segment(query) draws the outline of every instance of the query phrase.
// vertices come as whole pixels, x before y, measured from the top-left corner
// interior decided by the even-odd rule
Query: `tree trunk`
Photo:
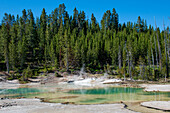
[[[121,53],[120,44],[119,46],[119,50],[118,57],[119,65],[119,69],[121,69]]]
[[[66,54],[66,71],[69,71],[69,67],[68,56],[68,45],[67,43]]]
[[[151,41],[150,39],[151,49],[152,59],[153,67],[152,65],[153,69],[153,72],[155,72],[154,59],[154,57],[152,47]],[[155,73],[152,74],[155,75]]]
[[[127,55],[128,67],[127,73],[129,73],[129,65],[130,67],[129,62],[129,52],[127,52]]]
[[[61,47],[60,49],[59,57],[60,65],[60,69],[62,67],[62,63],[61,54]]]
[[[157,68],[159,68],[158,61],[157,49],[156,45],[155,36],[154,34],[154,42],[156,55],[156,60]]]
[[[164,22],[163,20],[164,32],[164,37],[165,45],[165,49],[166,61],[166,69],[167,73],[165,75],[165,82],[166,80],[166,75],[168,79],[169,77],[169,70],[168,66],[167,53],[167,42],[165,34],[165,27]]]
[[[148,60],[149,70],[149,76],[151,76],[150,67],[151,67],[151,63],[149,55],[146,56],[148,56]],[[147,74],[146,75],[146,79],[148,79]],[[147,69],[147,66],[146,67]]]
[[[126,71],[124,66],[124,75],[123,73],[124,77],[124,81],[126,81],[125,71]]]
[[[129,52],[129,57],[130,59],[129,64],[130,68],[129,66],[129,72],[130,78],[132,81],[132,75],[131,71],[132,63],[132,56],[130,50]]]
[[[9,73],[9,59],[6,51],[6,64],[8,75]]]
[[[145,79],[144,76],[145,72],[144,63],[142,66],[142,73],[143,81]]]
[[[169,30],[168,33],[168,43],[167,41],[168,45],[167,44],[168,48],[167,47],[168,51],[167,49],[168,53],[169,61],[170,64],[170,45],[169,34]]]
[[[142,68],[142,65],[140,63],[140,75],[143,80]]]
[[[155,21],[156,31],[158,44],[159,54],[159,64],[161,71],[162,69],[162,60],[161,62],[162,59],[161,50],[160,46],[158,33],[157,30],[156,19]]]

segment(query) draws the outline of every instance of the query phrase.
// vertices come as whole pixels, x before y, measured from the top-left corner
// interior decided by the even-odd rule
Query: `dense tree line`
[[[115,9],[106,11],[103,15],[101,22],[97,22],[94,14],[91,15],[91,19],[87,19],[84,11],[78,11],[75,7],[73,15],[69,15],[64,4],[62,4],[48,15],[47,15],[45,9],[42,10],[41,16],[35,19],[31,10],[22,10],[22,16],[17,15],[17,18],[13,15],[5,13],[4,17],[0,26],[0,69],[4,71],[4,66],[8,72],[11,70],[21,72],[29,66],[29,68],[34,69],[41,67],[54,67],[57,69],[64,69],[68,71],[75,68],[80,68],[84,64],[86,65],[86,69],[90,71],[95,70],[104,70],[111,74],[113,70],[118,70],[118,73],[125,77],[147,79],[157,79],[160,77],[169,77],[168,66],[170,64],[169,53],[170,46],[169,33],[169,28],[167,27],[162,31],[158,28],[153,28],[150,24],[148,27],[146,21],[139,16],[136,23],[129,22],[122,24],[119,23],[119,16]]]

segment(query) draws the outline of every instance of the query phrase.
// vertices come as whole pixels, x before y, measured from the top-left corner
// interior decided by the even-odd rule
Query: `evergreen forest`
[[[40,17],[34,17],[32,10],[23,10],[21,15],[14,16],[14,15],[5,13],[0,26],[0,71],[8,72],[12,79],[16,78],[25,80],[29,77],[38,76],[41,72],[46,73],[59,71],[72,73],[76,70],[79,70],[84,64],[86,72],[95,74],[98,73],[107,73],[114,77],[134,79],[149,80],[158,80],[162,79],[165,80],[169,78],[170,54],[170,42],[169,27],[165,26],[163,21],[164,30],[160,30],[155,21],[155,28],[151,25],[147,25],[147,21],[143,19],[139,16],[136,20],[136,22],[119,23],[119,15],[115,8],[108,10],[104,13],[100,22],[95,18],[95,14],[92,13],[90,18],[87,17],[84,11],[79,11],[76,7],[73,11],[73,15],[69,15],[64,4],[60,4],[58,8],[54,9],[48,16],[45,9],[42,10]]]

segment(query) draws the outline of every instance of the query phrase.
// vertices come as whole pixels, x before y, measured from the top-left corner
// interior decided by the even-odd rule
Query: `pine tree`
[[[91,15],[91,20],[92,28],[91,29],[92,33],[95,33],[96,29],[96,17],[95,19],[94,14]]]
[[[166,32],[165,34],[166,30],[165,32],[165,26],[163,21],[164,31],[164,39],[165,45],[165,49],[166,63],[166,73],[165,80],[166,82],[166,77],[169,78],[169,69],[168,65],[167,52],[167,45]]]
[[[27,34],[26,35],[28,50],[31,58],[34,58],[34,54],[33,56],[34,52],[34,48],[36,48],[38,46],[37,43],[36,31],[35,27],[35,23],[32,11],[30,10],[28,10],[27,23],[26,29],[27,27],[26,32]]]
[[[9,65],[9,40],[10,36],[9,38],[8,27],[7,29],[8,26],[3,23],[2,25],[1,34],[1,38],[3,42],[2,41],[3,47],[4,53],[3,51],[4,55],[6,64],[7,72],[9,73],[10,70]]]
[[[43,55],[45,50],[44,50],[46,42],[45,37],[46,27],[47,21],[47,17],[45,9],[43,7],[42,15],[41,13],[40,20],[40,37],[39,35],[40,40],[39,44],[40,50],[40,54]],[[43,58],[43,56],[40,57]]]
[[[10,61],[11,69],[14,70],[16,66],[16,58],[17,56],[16,53],[17,55],[16,50],[16,44],[17,46],[16,42],[17,38],[17,34],[16,25],[13,25],[10,31],[11,39],[9,46],[9,55]]]
[[[63,50],[64,48],[64,52],[65,66],[67,71],[69,71],[69,43],[68,36],[68,32],[69,31],[65,30],[64,37],[64,46]]]
[[[113,8],[112,13],[112,28],[117,31],[118,31],[118,23],[119,25],[118,14],[116,12],[115,8]]]
[[[0,68],[3,69],[5,66],[3,62],[5,61],[8,73],[10,69],[15,71],[16,70],[22,71],[29,66],[33,70],[35,65],[35,67],[40,67],[45,63],[45,68],[54,66],[57,68],[64,69],[68,70],[72,68],[79,68],[84,64],[89,68],[89,72],[95,69],[105,69],[103,68],[111,65],[115,69],[119,68],[124,77],[125,81],[127,74],[132,80],[135,74],[137,77],[139,72],[142,79],[149,79],[154,77],[163,77],[163,72],[167,72],[166,76],[169,77],[167,65],[169,65],[170,60],[168,59],[170,42],[169,39],[169,29],[167,26],[167,32],[164,28],[164,31],[160,31],[159,28],[153,29],[153,26],[149,25],[149,28],[147,28],[147,22],[139,16],[137,22],[133,23],[129,22],[121,24],[119,22],[119,16],[114,7],[112,11],[108,10],[104,13],[100,25],[99,24],[93,13],[92,13],[90,21],[84,11],[79,11],[75,8],[73,12],[73,16],[69,15],[64,4],[60,4],[58,8],[54,9],[48,16],[44,8],[41,15],[41,16],[34,19],[33,12],[30,10],[27,11],[24,9],[21,16],[17,15],[16,20],[14,15],[9,14],[5,13],[2,21],[2,25],[0,25],[0,40],[2,41],[0,44],[0,60],[1,64]],[[160,72],[162,76],[157,76]],[[153,69],[154,73],[150,73]],[[136,68],[140,66],[140,69]],[[157,68],[154,67],[157,65]]]
[[[156,30],[157,40],[158,44],[159,56],[159,62],[160,70],[162,70],[162,61],[161,63],[162,58],[160,45],[158,33],[157,25],[156,24],[156,20],[155,22]]]

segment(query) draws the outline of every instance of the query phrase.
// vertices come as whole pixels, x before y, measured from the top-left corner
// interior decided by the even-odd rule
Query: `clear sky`
[[[34,12],[34,17],[39,16],[40,16],[41,13],[43,8],[45,8],[47,13],[48,14],[62,3],[64,3],[69,14],[73,14],[73,9],[76,7],[80,12],[80,10],[85,11],[85,12],[89,19],[90,19],[92,13],[94,13],[94,14],[97,19],[99,23],[103,15],[106,10],[112,10],[114,7],[119,15],[119,19],[120,23],[121,23],[129,21],[136,22],[139,15],[142,18],[147,20],[148,25],[150,24],[154,26],[154,16],[155,16],[157,24],[162,30],[163,28],[163,19],[164,17],[165,25],[169,27],[170,21],[167,17],[170,17],[170,7],[169,9],[170,4],[170,0],[0,0],[0,20],[2,20],[4,13],[8,13],[16,15],[18,14],[21,15],[23,9],[30,9]]]

